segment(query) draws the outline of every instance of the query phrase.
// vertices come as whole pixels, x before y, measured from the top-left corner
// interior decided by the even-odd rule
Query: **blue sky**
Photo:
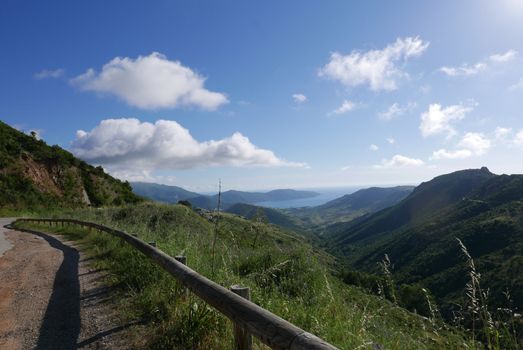
[[[202,191],[215,189],[219,177],[227,188],[244,189],[330,187],[418,183],[449,171],[486,165],[495,173],[522,173],[523,167],[523,2],[518,0],[421,2],[417,1],[263,1],[119,1],[37,1],[5,0],[0,5],[0,119],[22,130],[37,130],[48,143],[60,145],[92,163],[101,164],[114,175],[127,179],[168,183]]]

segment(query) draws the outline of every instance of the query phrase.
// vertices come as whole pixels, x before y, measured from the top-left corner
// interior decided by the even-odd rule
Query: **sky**
[[[3,0],[0,4],[0,120],[25,132],[33,130],[49,144],[58,144],[83,159],[124,180],[164,183],[199,191],[214,191],[220,178],[226,188],[242,189],[307,188],[404,184],[417,184],[453,170],[486,166],[494,173],[523,173],[523,0],[377,1],[95,1],[41,1]]]

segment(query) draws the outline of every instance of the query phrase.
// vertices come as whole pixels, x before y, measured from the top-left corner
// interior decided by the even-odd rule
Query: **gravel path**
[[[121,323],[115,311],[115,303],[111,291],[103,284],[104,276],[103,271],[94,270],[89,263],[93,261],[82,252],[82,248],[57,235],[22,232],[2,228],[9,220],[0,218],[0,242],[8,240],[0,245],[0,249],[5,249],[0,259],[0,350],[19,349],[129,349],[127,338],[135,325]]]

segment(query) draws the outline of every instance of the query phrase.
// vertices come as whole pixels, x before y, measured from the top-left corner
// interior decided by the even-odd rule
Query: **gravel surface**
[[[137,324],[122,322],[116,314],[113,292],[103,284],[104,278],[104,271],[95,270],[91,264],[92,260],[83,253],[82,248],[57,235],[24,232],[3,229],[0,234],[10,243],[4,246],[9,247],[0,258],[0,350],[19,349],[129,349],[127,339]],[[9,221],[0,219],[2,226]]]

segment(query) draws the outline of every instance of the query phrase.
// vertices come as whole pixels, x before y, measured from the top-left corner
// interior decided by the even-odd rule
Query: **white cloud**
[[[435,160],[446,159],[464,159],[469,157],[472,156],[472,152],[469,150],[465,149],[461,149],[453,151],[448,151],[445,149],[440,149],[440,150],[433,152],[431,159]]]
[[[409,102],[406,106],[402,106],[397,103],[395,103],[391,104],[387,110],[388,111],[380,112],[379,111],[378,115],[381,120],[384,120],[388,121],[396,117],[400,116],[413,109],[416,105],[417,104]]]
[[[307,97],[303,94],[299,93],[295,94],[292,95],[294,102],[299,103],[303,103],[307,101]]]
[[[513,141],[515,145],[519,147],[523,147],[523,129],[522,129],[518,131],[518,132],[515,136],[514,141]]]
[[[135,59],[124,57],[116,57],[103,66],[100,73],[96,73],[93,69],[89,69],[83,74],[71,80],[72,84],[83,90],[115,95],[130,105],[144,109],[172,108],[182,106],[196,106],[208,110],[214,110],[223,104],[228,103],[228,99],[224,94],[210,91],[204,88],[204,84],[206,79],[178,61],[170,61],[164,55],[155,52],[147,56],[140,56]]]
[[[474,133],[470,132],[465,134],[461,141],[457,145],[457,149],[453,151],[448,151],[445,149],[441,149],[437,151],[433,152],[431,159],[437,160],[442,159],[463,159],[468,158],[472,156],[480,156],[484,154],[491,146],[491,141],[482,133]]]
[[[496,140],[497,139],[505,139],[508,135],[512,133],[512,129],[511,128],[497,127],[496,126],[495,132],[494,130]]]
[[[470,132],[465,134],[462,140],[458,143],[458,147],[470,150],[474,155],[481,155],[485,153],[491,146],[491,141],[482,133],[476,133]]]
[[[485,70],[489,68],[489,63],[505,63],[510,61],[514,59],[517,55],[517,51],[511,49],[504,53],[491,55],[487,60],[480,61],[474,64],[463,63],[462,65],[456,67],[448,66],[441,67],[439,70],[449,76],[470,76],[478,74]]]
[[[448,137],[455,135],[456,131],[451,125],[451,123],[463,119],[465,115],[474,109],[470,106],[465,106],[461,104],[457,105],[452,105],[444,108],[439,104],[431,104],[426,112],[422,113],[421,118],[420,130],[424,137],[442,133],[446,133]]]
[[[379,165],[373,166],[376,168],[387,168],[410,167],[414,167],[423,165],[424,163],[422,160],[414,158],[410,158],[402,155],[397,154],[399,155],[395,155],[389,160],[383,159],[381,165]]]
[[[374,151],[380,150],[379,149],[379,147],[377,145],[373,144],[371,144],[369,148],[369,150]]]
[[[494,54],[489,57],[490,60],[494,62],[501,63],[508,62],[516,58],[516,57],[518,53],[516,50],[511,49],[506,52],[502,54]]]
[[[220,140],[214,140],[199,142],[193,138],[189,131],[176,122],[167,120],[159,120],[154,123],[142,122],[133,118],[127,119],[106,119],[89,132],[81,130],[77,131],[76,138],[72,144],[72,151],[76,156],[96,164],[100,164],[107,167],[111,172],[118,173],[136,174],[136,168],[142,176],[155,170],[172,170],[214,166],[260,166],[275,167],[279,166],[306,167],[305,163],[298,163],[288,162],[277,157],[272,151],[259,148],[250,142],[248,138],[237,132],[231,136]]]
[[[46,79],[50,78],[54,79],[62,77],[65,73],[65,69],[61,69],[49,70],[45,69],[35,74],[34,77],[36,79]]]
[[[509,87],[509,90],[513,91],[514,90],[518,89],[523,88],[523,78],[520,78],[520,80],[514,84]]]
[[[440,71],[450,76],[468,76],[475,75],[483,71],[487,68],[486,64],[479,61],[477,64],[471,65],[465,63],[458,67],[451,67],[445,66],[440,68]]]
[[[387,138],[386,141],[390,144],[395,144],[395,139],[391,137]]]
[[[319,70],[319,76],[339,81],[346,86],[351,86],[368,85],[370,89],[375,91],[384,90],[393,90],[397,89],[397,79],[407,76],[407,74],[401,70],[398,64],[406,61],[410,58],[419,56],[429,47],[429,42],[425,42],[418,37],[407,37],[405,38],[399,38],[393,43],[380,50],[371,50],[366,52],[354,51],[347,55],[343,55],[337,52],[332,53],[329,62]]]
[[[356,108],[356,104],[353,102],[348,100],[344,100],[341,106],[330,113],[332,116],[332,114],[336,114],[338,115],[347,113],[355,109]]]

